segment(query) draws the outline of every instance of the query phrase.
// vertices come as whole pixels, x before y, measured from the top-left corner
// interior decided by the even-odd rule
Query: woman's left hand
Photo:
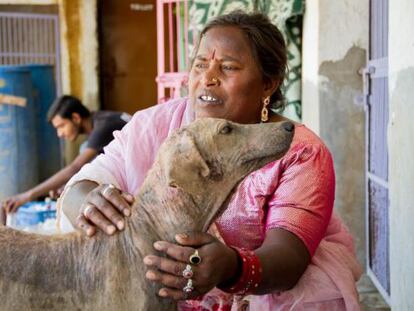
[[[159,257],[154,255],[145,256],[144,262],[149,268],[146,274],[146,278],[159,283],[164,286],[159,290],[158,294],[162,297],[168,297],[177,300],[191,299],[200,296],[204,294],[220,283],[230,279],[236,274],[238,262],[236,251],[222,243],[210,234],[199,232],[194,232],[187,234],[180,234],[176,235],[176,241],[180,244],[175,244],[162,241],[158,241],[154,243],[154,248],[168,255],[168,258]],[[190,263],[190,256],[194,254],[197,249],[201,262],[196,265]],[[191,266],[192,275],[191,279],[188,274],[186,279],[183,275],[183,271],[187,268],[187,264]],[[190,292],[184,292],[184,288],[189,282],[190,278],[194,289]]]

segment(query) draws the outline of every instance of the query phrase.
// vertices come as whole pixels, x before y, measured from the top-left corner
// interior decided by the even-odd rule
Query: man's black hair
[[[89,110],[82,103],[79,99],[73,96],[69,95],[64,95],[57,98],[50,107],[47,114],[47,119],[50,123],[54,117],[58,115],[63,118],[72,119],[72,114],[77,113],[83,118],[88,118],[91,114]]]

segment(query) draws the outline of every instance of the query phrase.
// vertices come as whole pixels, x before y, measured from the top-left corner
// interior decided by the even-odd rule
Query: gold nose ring
[[[218,79],[218,78],[212,78],[211,81],[212,82],[216,84],[216,82],[217,84],[219,80]]]

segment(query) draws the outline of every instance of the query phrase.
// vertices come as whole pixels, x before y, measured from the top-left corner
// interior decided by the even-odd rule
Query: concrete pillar
[[[78,96],[89,109],[96,110],[99,108],[99,92],[98,69],[98,41],[97,18],[97,0],[91,0],[85,1],[79,0],[58,0],[60,20],[61,47],[62,65],[62,83],[63,93]],[[65,143],[65,160],[68,164],[77,156],[80,143],[84,140],[84,137],[79,137],[75,143]]]

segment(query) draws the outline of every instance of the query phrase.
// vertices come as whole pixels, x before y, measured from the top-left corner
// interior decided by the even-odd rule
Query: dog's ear
[[[178,140],[174,146],[170,146],[172,152],[165,157],[164,167],[168,185],[174,187],[180,188],[187,192],[192,193],[194,189],[196,191],[201,182],[210,175],[210,170],[205,160],[200,153],[194,140],[190,133],[184,131],[178,136]]]

